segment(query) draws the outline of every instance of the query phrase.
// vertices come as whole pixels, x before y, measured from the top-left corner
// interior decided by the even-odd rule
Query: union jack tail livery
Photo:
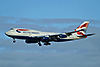
[[[81,25],[77,27],[78,28],[74,30],[77,31],[79,31],[80,32],[76,32],[78,36],[79,35],[85,35],[87,29],[89,24],[89,21],[84,21]],[[83,30],[81,31],[78,30]]]

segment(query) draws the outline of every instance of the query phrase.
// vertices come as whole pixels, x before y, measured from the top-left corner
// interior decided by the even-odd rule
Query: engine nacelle
[[[26,41],[24,42],[29,43],[37,43],[39,41],[31,39],[26,39]]]
[[[49,36],[43,36],[43,41],[49,41],[49,39],[50,41]]]
[[[60,36],[58,37],[62,38],[66,38],[67,37],[66,34],[60,34]]]

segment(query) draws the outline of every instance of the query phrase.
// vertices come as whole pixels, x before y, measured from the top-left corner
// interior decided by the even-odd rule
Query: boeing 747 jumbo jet
[[[85,38],[87,38],[87,36],[95,35],[93,34],[86,34],[86,31],[88,27],[89,23],[89,21],[84,21],[81,25],[76,28],[75,31],[71,32],[59,33],[47,32],[43,32],[35,30],[29,29],[15,28],[11,28],[11,30],[5,33],[6,35],[12,38],[13,38],[13,42],[15,43],[16,42],[15,39],[24,39],[26,43],[38,43],[39,46],[42,46],[41,42],[43,42],[45,46],[46,45],[50,45],[51,43],[49,42],[61,42],[75,40]]]

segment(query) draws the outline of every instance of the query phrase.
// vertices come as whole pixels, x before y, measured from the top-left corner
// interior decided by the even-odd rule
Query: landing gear
[[[14,37],[13,39],[13,43],[17,42],[16,41]]]
[[[48,46],[46,45],[50,45],[52,44],[48,42],[44,42],[44,45]]]
[[[46,45],[50,45],[52,44],[48,42],[44,42],[44,45],[48,46]],[[41,42],[39,40],[38,45],[41,46],[42,46]]]
[[[42,45],[40,42],[40,40],[38,44],[39,46],[43,46]]]

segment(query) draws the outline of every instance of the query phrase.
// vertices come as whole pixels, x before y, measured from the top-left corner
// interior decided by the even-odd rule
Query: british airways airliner
[[[15,28],[11,28],[11,30],[5,33],[7,36],[13,38],[13,43],[17,42],[14,40],[17,39],[24,39],[26,43],[38,43],[39,46],[42,46],[41,42],[43,42],[45,46],[46,45],[51,45],[50,41],[51,42],[61,42],[75,40],[85,38],[87,38],[87,36],[95,35],[93,34],[86,34],[86,31],[88,27],[89,23],[89,21],[84,21],[81,25],[76,28],[75,31],[71,32],[60,33],[46,32],[39,31],[30,29]]]

